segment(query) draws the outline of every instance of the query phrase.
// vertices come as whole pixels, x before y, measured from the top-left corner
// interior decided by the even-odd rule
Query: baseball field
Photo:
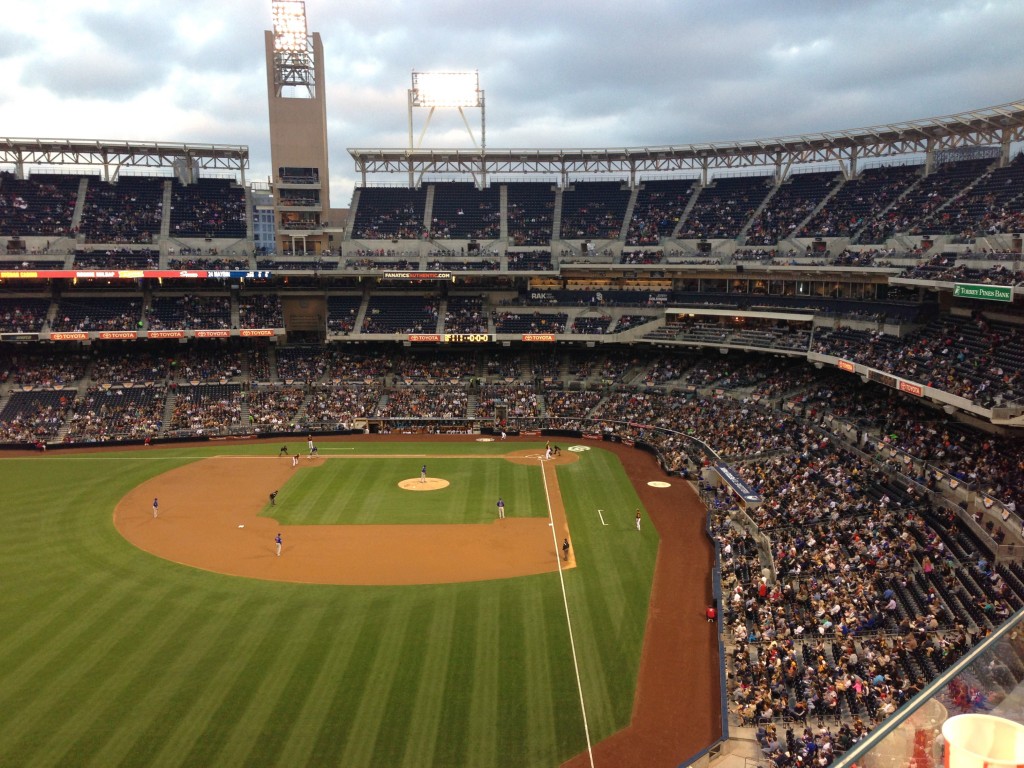
[[[703,517],[684,483],[653,489],[646,481],[664,479],[653,460],[636,450],[589,444],[544,463],[544,441],[482,442],[465,437],[430,441],[347,439],[319,443],[319,458],[307,458],[303,440],[280,456],[280,440],[6,456],[0,460],[2,553],[0,564],[0,766],[517,766],[610,765],[646,749],[656,764],[675,765],[710,742],[716,734],[718,693],[699,681],[717,674],[716,646],[700,615],[707,596],[710,558],[701,530]],[[692,556],[667,555],[666,534],[694,548]],[[506,501],[506,519],[497,519],[497,498]],[[635,530],[635,509],[642,509],[642,530]],[[668,612],[648,611],[660,599]]]

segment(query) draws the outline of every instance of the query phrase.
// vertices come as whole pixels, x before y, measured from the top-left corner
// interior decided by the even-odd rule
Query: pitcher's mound
[[[438,490],[449,486],[449,481],[438,478],[428,478],[424,479],[418,478],[414,478],[403,480],[398,483],[399,487],[405,490],[418,491],[429,491]]]

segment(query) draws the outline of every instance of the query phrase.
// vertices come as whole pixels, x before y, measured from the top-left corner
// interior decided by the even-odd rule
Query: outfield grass
[[[373,588],[284,584],[212,574],[160,560],[131,546],[113,529],[111,513],[119,498],[138,483],[188,461],[218,452],[276,453],[279,446],[255,443],[231,446],[0,459],[2,553],[0,572],[0,765],[26,766],[259,766],[554,766],[586,747],[559,576],[555,574],[468,584]],[[615,457],[597,448],[558,472],[579,566],[564,575],[592,741],[606,737],[629,722],[657,541],[649,526],[639,535],[631,526],[636,497]],[[500,444],[401,444],[402,453],[502,453]],[[354,523],[370,511],[374,491],[336,505]],[[493,498],[448,505],[466,520],[478,513],[493,520]],[[536,514],[535,483],[526,471],[523,492]],[[358,452],[396,453],[397,444],[366,444]],[[412,465],[379,470],[414,477],[423,461]],[[488,461],[467,459],[454,464],[476,473]],[[282,513],[294,500],[291,482],[281,494]],[[352,476],[336,493],[355,493],[360,477]],[[426,458],[432,477],[446,460]],[[499,483],[517,483],[519,466]],[[326,455],[343,444],[324,443],[319,448]],[[294,495],[317,493],[296,486]],[[607,527],[596,518],[604,508]]]

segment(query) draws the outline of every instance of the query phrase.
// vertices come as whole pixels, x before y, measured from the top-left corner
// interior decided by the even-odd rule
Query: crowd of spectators
[[[67,412],[74,399],[74,391],[51,390],[13,392],[0,412],[0,442],[9,443],[16,443],[44,444],[55,439],[64,424]]]
[[[239,322],[240,327],[244,329],[253,329],[280,328],[284,327],[283,311],[280,296],[276,293],[268,293],[266,294],[257,294],[240,297],[238,302]]]
[[[696,179],[684,179],[680,180],[649,180],[644,182],[638,192],[628,226],[626,240],[626,245],[658,245],[662,239],[670,237],[679,221],[692,193],[693,188],[696,183]]]
[[[251,262],[247,256],[222,256],[210,255],[208,256],[197,256],[185,258],[168,258],[168,268],[174,270],[251,270]]]
[[[248,220],[245,190],[228,179],[205,178],[187,186],[175,182],[172,186],[170,230],[173,237],[242,238],[246,235]]]
[[[291,345],[277,349],[277,374],[281,381],[288,382],[317,382],[327,373],[329,363],[326,351],[322,346],[305,345],[301,346]]]
[[[224,382],[241,377],[244,371],[244,354],[236,349],[226,349],[213,346],[202,346],[190,345],[183,352],[170,358],[170,364],[173,380],[190,383],[211,382]]]
[[[151,249],[123,249],[110,249],[103,251],[75,251],[73,263],[76,269],[101,269],[106,270],[129,269],[159,269],[159,251]]]
[[[646,250],[627,251],[623,251],[621,257],[621,263],[629,265],[650,265],[662,263],[665,254],[659,250]]]
[[[550,271],[554,269],[551,251],[508,251],[507,255],[508,271]]]
[[[835,184],[839,176],[834,172],[811,172],[792,175],[778,187],[758,215],[754,217],[747,227],[746,236],[746,245],[772,245],[793,235],[799,226],[818,206]]]
[[[446,386],[405,387],[389,390],[376,415],[383,418],[442,419],[465,418],[468,411],[469,394],[464,387],[455,385]]]
[[[947,317],[932,322],[921,330],[900,338],[877,331],[863,331],[841,328],[816,331],[811,351],[849,360],[989,406],[998,401],[1020,399],[1019,386],[1023,371],[1013,358],[1002,357],[1008,349],[1019,350],[1024,342],[1015,328],[990,323],[983,316],[977,315],[970,320]]]
[[[484,384],[480,389],[476,411],[476,415],[480,418],[487,419],[495,417],[496,406],[501,405],[506,406],[508,418],[539,416],[542,410],[543,399],[534,386],[529,384]]]
[[[63,439],[64,443],[85,443],[106,442],[114,440],[136,440],[156,437],[161,433],[166,394],[166,387],[116,387],[103,386],[89,388],[85,394],[76,397],[67,422],[67,429]]]
[[[484,298],[480,296],[448,296],[444,324],[445,333],[466,333],[475,334],[488,332],[488,320],[484,310]]]
[[[535,312],[531,314],[526,314],[514,312],[495,312],[492,316],[496,333],[535,333],[558,334],[564,334],[568,320],[568,314],[563,312],[557,313],[547,313]]]
[[[232,311],[231,300],[229,296],[185,294],[180,296],[155,296],[145,313],[147,329],[155,330],[231,329],[232,325],[231,315]]]
[[[7,333],[37,333],[42,330],[50,307],[50,299],[40,299],[26,298],[24,299],[0,299],[0,332]]]
[[[63,236],[70,232],[79,189],[80,177],[76,176],[63,177],[34,174],[28,179],[19,179],[7,171],[0,171],[0,234],[22,236]]]
[[[51,330],[56,332],[93,331],[138,331],[142,325],[142,299],[117,297],[97,298],[65,296],[60,302],[51,325]]]
[[[170,374],[170,365],[167,355],[159,352],[144,350],[139,351],[121,348],[110,348],[94,356],[89,375],[90,379],[100,385],[112,386],[123,385],[134,385],[166,382]]]
[[[250,387],[245,398],[250,424],[260,432],[283,431],[294,427],[299,413],[306,399],[305,388],[285,386]]]
[[[424,351],[412,350],[406,353],[394,357],[392,369],[395,379],[406,383],[421,382],[432,382],[436,380],[452,381],[470,377],[474,372],[474,361],[472,356],[450,351]]]
[[[368,417],[374,414],[383,394],[384,389],[382,384],[351,384],[344,387],[324,385],[313,390],[306,408],[304,423],[308,424],[339,425],[351,425],[355,419]]]
[[[85,233],[87,242],[96,243],[151,243],[160,232],[163,213],[163,195],[164,179],[140,177],[122,177],[117,183],[110,183],[94,179],[89,180],[79,228]]]
[[[222,433],[226,430],[243,428],[242,414],[244,390],[237,384],[208,384],[177,387],[169,429],[170,433],[183,432],[199,436]]]

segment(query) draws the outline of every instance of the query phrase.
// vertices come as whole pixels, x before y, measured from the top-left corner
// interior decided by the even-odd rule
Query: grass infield
[[[274,460],[280,445],[250,444],[0,459],[2,553],[0,563],[0,766],[241,766],[554,766],[586,747],[558,574],[467,584],[374,588],[285,584],[211,574],[158,559],[131,546],[113,529],[111,511],[123,494],[144,480],[201,457],[227,452]],[[557,471],[579,565],[564,575],[591,737],[595,744],[629,722],[657,544],[652,525],[637,535],[631,513],[640,504],[617,458],[596,447]],[[319,480],[302,471],[281,490],[275,514],[291,523],[409,522],[409,496],[438,498],[418,514],[456,523],[493,520],[497,492],[505,496],[510,516],[547,514],[538,469],[495,460],[438,458],[457,453],[492,456],[508,449],[501,444],[322,443],[321,454],[376,453],[381,459],[328,460]],[[430,475],[452,480],[449,491],[414,494],[397,490],[396,481],[417,476],[424,461]]]
[[[398,486],[403,481],[419,482],[421,468],[426,459],[408,458],[363,458],[361,450],[359,458],[341,454],[312,471],[304,470],[302,463],[280,492],[274,507],[266,506],[263,511],[284,524],[450,524],[491,522],[497,515],[496,503],[499,496],[505,500],[507,517],[546,517],[548,513],[539,467],[514,464],[497,457],[429,458],[428,476],[449,481],[447,487],[427,492],[408,491]]]

